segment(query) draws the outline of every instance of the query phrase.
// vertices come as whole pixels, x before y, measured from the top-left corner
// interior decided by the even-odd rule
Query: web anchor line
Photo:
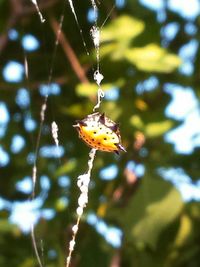
[[[94,148],[92,148],[89,153],[88,167],[88,171],[85,174],[78,176],[77,186],[78,186],[81,192],[81,193],[78,199],[78,207],[76,211],[77,215],[77,220],[75,224],[72,228],[72,233],[73,231],[72,237],[69,243],[69,250],[68,255],[66,261],[66,266],[64,267],[69,267],[71,262],[72,253],[74,249],[76,242],[76,236],[79,228],[79,224],[83,213],[83,210],[86,206],[88,202],[88,194],[92,168],[93,168],[93,164],[97,150]],[[97,98],[97,104],[96,104],[93,109],[93,113],[96,109],[99,109],[101,103],[103,98],[104,98],[104,92],[101,88],[101,81],[103,80],[104,76],[100,72],[100,55],[99,51],[100,41],[100,31],[98,26],[97,25],[98,10],[96,4],[94,0],[91,0],[95,16],[95,25],[91,28],[90,32],[95,48],[96,56],[97,68],[95,72],[93,77],[98,87]],[[76,19],[75,12],[74,14],[74,15]],[[69,2],[71,2],[72,3],[73,2],[69,0]]]
[[[72,12],[74,16],[74,18],[76,22],[79,32],[81,36],[82,42],[86,53],[89,57],[89,51],[88,51],[86,43],[84,38],[82,29],[79,23],[79,21],[75,10],[74,5],[72,0],[67,0],[70,6]]]
[[[44,124],[47,107],[47,104],[49,96],[47,92],[44,98],[44,100],[40,110],[40,122],[39,129],[36,141],[35,153],[33,166],[32,171],[32,183],[33,187],[32,189],[31,200],[33,201],[35,198],[35,190],[37,179],[37,162],[39,151],[40,142],[41,138],[42,130]],[[62,14],[60,18],[59,28],[57,34],[55,42],[54,50],[50,67],[49,75],[48,80],[48,88],[50,85],[52,80],[54,63],[56,55],[58,44],[58,42],[62,27],[64,18],[64,14]],[[31,237],[35,254],[39,265],[40,267],[44,267],[44,266],[41,259],[38,248],[35,235],[35,227],[33,222],[31,225]],[[52,135],[56,144],[57,148],[58,146],[58,128],[55,122],[52,125]],[[39,15],[43,24],[44,20],[38,6],[36,0],[31,0],[35,5]],[[26,57],[25,59],[25,72],[27,78],[28,76],[28,65]]]
[[[41,23],[44,23],[46,21],[43,16],[40,10],[36,0],[32,0],[30,1],[34,4],[40,19]]]

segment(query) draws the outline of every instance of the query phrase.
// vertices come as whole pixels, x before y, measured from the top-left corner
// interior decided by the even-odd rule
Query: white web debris
[[[56,153],[59,158],[60,156],[59,146],[58,131],[58,127],[55,121],[53,121],[51,125],[52,136],[56,145]]]
[[[94,45],[97,53],[96,52],[97,61],[99,61],[99,53],[100,37],[100,31],[98,27],[97,26],[93,26],[90,31]]]
[[[58,133],[58,127],[55,121],[53,121],[51,127],[52,125],[52,135],[54,140],[57,147],[59,146]]]
[[[45,117],[45,112],[47,107],[46,102],[47,101],[45,101],[42,106],[41,109],[40,115],[42,123],[44,121]],[[47,100],[48,96],[48,94],[46,97]]]
[[[81,193],[78,200],[78,204],[80,208],[84,208],[88,202],[88,188],[90,180],[90,176],[87,172],[87,174],[81,175],[78,177],[78,181],[77,184],[81,192]]]
[[[90,32],[92,36],[93,41],[95,46],[96,53],[97,65],[97,69],[99,72],[99,54],[100,38],[100,30],[97,25],[98,13],[98,9],[96,4],[94,0],[91,0],[91,3],[93,8],[95,21],[95,25],[91,28]]]
[[[103,98],[104,98],[105,94],[103,90],[102,91],[101,87],[98,88],[97,97],[97,104],[94,106],[93,111],[94,111],[99,108]]]
[[[69,267],[71,260],[72,253],[74,249],[76,236],[81,218],[82,214],[83,214],[83,210],[86,206],[88,202],[88,193],[90,180],[92,168],[93,168],[93,164],[95,157],[96,153],[96,149],[91,149],[90,153],[89,154],[88,167],[88,171],[84,174],[78,176],[77,185],[79,188],[81,192],[79,197],[78,200],[78,207],[76,211],[77,215],[77,219],[76,224],[72,227],[72,231],[73,233],[71,241],[69,243],[69,252],[68,256],[66,260],[66,267]]]
[[[45,21],[45,20],[42,15],[42,13],[41,13],[38,5],[36,0],[31,0],[31,1],[35,6],[38,14],[40,18],[41,23],[44,23]]]
[[[72,228],[73,233],[76,234],[78,230],[78,226],[76,225],[75,224]]]
[[[102,80],[103,80],[104,77],[97,69],[94,73],[94,79],[96,82],[99,87],[100,85]]]
[[[91,0],[95,16],[95,24],[91,29],[90,31],[91,35],[95,48],[97,65],[97,69],[94,73],[94,80],[98,86],[97,100],[97,104],[94,106],[93,111],[94,111],[100,107],[101,102],[105,95],[104,91],[101,88],[101,81],[102,81],[104,77],[100,72],[100,30],[98,26],[97,27],[98,10],[96,4],[94,0]]]
[[[75,241],[73,240],[71,241],[70,242],[69,246],[70,250],[73,250],[75,245]]]
[[[104,76],[98,71],[100,70],[96,70],[94,73],[94,79],[96,82],[98,86],[97,100],[97,104],[94,106],[93,111],[94,111],[100,107],[101,102],[105,95],[104,91],[101,88],[101,84],[100,86],[102,79],[103,81]]]

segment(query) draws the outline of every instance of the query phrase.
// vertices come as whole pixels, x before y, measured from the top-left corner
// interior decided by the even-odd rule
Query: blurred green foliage
[[[197,147],[193,154],[185,155],[176,153],[173,146],[165,141],[164,134],[182,123],[166,116],[165,110],[170,101],[170,97],[163,88],[166,83],[175,83],[184,86],[191,86],[196,96],[199,97],[199,49],[194,63],[195,69],[191,76],[183,76],[178,69],[182,63],[177,51],[192,38],[199,40],[199,18],[194,21],[197,31],[194,37],[184,32],[187,20],[165,8],[166,18],[165,22],[158,22],[155,13],[147,9],[136,0],[127,2],[123,9],[115,8],[102,28],[100,52],[100,67],[104,77],[102,87],[107,93],[113,87],[119,88],[119,98],[115,100],[104,100],[100,110],[120,124],[123,145],[127,148],[127,152],[118,156],[98,151],[94,166],[88,204],[80,228],[73,258],[72,266],[173,267],[200,267],[199,255],[200,251],[200,206],[198,202],[185,203],[177,189],[169,182],[163,179],[158,171],[161,168],[182,168],[194,181],[199,179],[199,150]],[[0,266],[31,267],[38,265],[32,246],[30,234],[25,234],[18,226],[11,224],[10,219],[14,203],[29,200],[29,194],[17,190],[16,183],[32,173],[32,162],[29,161],[31,154],[35,152],[40,119],[40,111],[43,99],[38,90],[41,84],[47,84],[52,65],[52,81],[61,85],[61,93],[57,95],[50,95],[40,141],[40,147],[54,144],[51,134],[51,124],[54,119],[59,126],[59,142],[64,148],[64,154],[60,160],[50,157],[43,157],[39,151],[37,159],[38,174],[36,188],[36,196],[43,197],[42,175],[49,177],[50,186],[40,211],[44,209],[53,209],[56,215],[49,219],[42,215],[36,227],[36,236],[39,250],[46,267],[64,266],[66,251],[71,235],[70,227],[75,222],[78,193],[76,182],[77,176],[86,170],[89,148],[81,142],[72,126],[76,119],[80,119],[91,112],[96,100],[97,87],[93,80],[93,73],[96,67],[95,53],[89,32],[92,25],[86,18],[90,5],[89,1],[74,1],[76,11],[90,54],[86,56],[80,34],[69,6],[61,1],[39,0],[46,22],[42,25],[31,1],[14,1],[0,0],[1,11],[0,61],[1,71],[9,60],[14,60],[23,63],[26,56],[29,69],[28,78],[19,83],[9,83],[0,75],[0,100],[8,106],[10,118],[5,136],[1,137],[1,145],[10,155],[10,163],[0,169],[0,196],[10,204],[0,210]],[[64,51],[63,46],[59,45],[54,57],[55,37],[51,22],[52,17],[58,21],[64,11],[63,32],[74,52],[89,82],[82,84],[73,69],[68,56]],[[95,214],[109,226],[115,226],[122,230],[123,234],[121,248],[115,248],[86,221],[89,213]],[[171,22],[177,22],[181,29],[166,49],[162,44],[161,28]],[[33,52],[27,52],[22,49],[21,40],[28,33],[32,34],[40,41],[40,48]],[[16,104],[15,97],[21,87],[28,89],[31,97],[31,105],[25,109]],[[110,181],[100,180],[100,170],[114,163],[118,168],[117,178]],[[158,83],[153,90],[136,93],[136,85],[153,76],[158,79]],[[99,10],[99,26],[103,23],[112,7],[113,1],[100,1]],[[12,137],[17,134],[23,136],[26,146],[17,154],[11,152]],[[140,180],[135,171],[127,168],[128,161],[144,165],[145,172]],[[37,124],[35,130],[28,132],[23,125],[27,115],[31,115]],[[20,35],[15,42],[6,37],[9,29],[15,29]],[[59,181],[61,175],[67,175],[71,182],[69,186],[60,186]],[[117,256],[119,263],[113,264]]]

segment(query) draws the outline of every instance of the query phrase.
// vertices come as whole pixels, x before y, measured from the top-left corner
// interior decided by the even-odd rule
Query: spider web
[[[76,211],[77,215],[77,220],[72,229],[72,237],[69,243],[68,254],[66,258],[66,267],[70,267],[72,253],[76,242],[76,237],[83,212],[83,210],[86,206],[88,202],[88,188],[91,176],[91,173],[96,153],[96,149],[92,149],[89,153],[88,165],[88,169],[85,173],[78,176],[77,183],[81,193],[78,199],[78,206]],[[98,9],[95,1],[91,0],[91,5],[93,9],[94,15],[94,24],[90,31],[91,37],[93,41],[95,49],[96,59],[96,64],[97,66],[93,77],[98,87],[97,96],[97,102],[93,109],[94,112],[99,108],[104,97],[104,92],[101,87],[101,83],[103,79],[103,75],[100,71],[100,29],[97,22],[98,18]],[[49,95],[46,93],[40,112],[40,122],[38,134],[36,144],[35,151],[35,155],[34,162],[32,170],[32,178],[33,188],[31,197],[33,201],[35,198],[35,188],[37,180],[37,173],[38,169],[37,165],[38,161],[38,155],[43,125],[45,120],[46,113],[48,102]],[[59,42],[62,42],[62,27],[64,19],[64,10],[60,17],[59,25],[55,25],[55,20],[53,24],[57,27],[53,27],[56,34],[55,45],[49,72],[48,83],[48,88],[52,81],[54,65],[56,55]],[[67,0],[72,13],[76,22],[82,41],[86,53],[89,57],[89,54],[86,43],[84,39],[83,31],[79,23],[78,17],[75,10],[72,0]],[[44,265],[41,258],[36,240],[34,224],[31,224],[31,235],[33,246],[38,263],[40,267],[43,267]],[[52,136],[54,140],[55,144],[58,149],[59,146],[59,139],[58,134],[59,130],[55,120],[51,125]],[[35,6],[37,12],[40,19],[41,23],[45,23],[45,19],[42,14],[40,10],[36,0],[30,0]],[[25,56],[24,67],[25,65],[25,72],[27,80],[29,76],[28,72],[28,62]],[[107,16],[102,26],[102,28],[109,17],[111,13],[114,8],[114,5],[111,10]],[[43,248],[41,244],[42,256],[43,254]]]

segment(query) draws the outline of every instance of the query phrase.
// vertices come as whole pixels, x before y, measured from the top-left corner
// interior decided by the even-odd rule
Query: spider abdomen
[[[77,129],[79,133],[79,137],[86,143],[91,147],[100,150],[110,152],[114,152],[118,153],[120,149],[121,150],[125,151],[125,150],[121,144],[121,139],[118,126],[116,128],[116,124],[108,118],[103,115],[105,114],[96,113],[89,115],[84,119],[80,121],[78,121],[76,125],[74,125]]]

